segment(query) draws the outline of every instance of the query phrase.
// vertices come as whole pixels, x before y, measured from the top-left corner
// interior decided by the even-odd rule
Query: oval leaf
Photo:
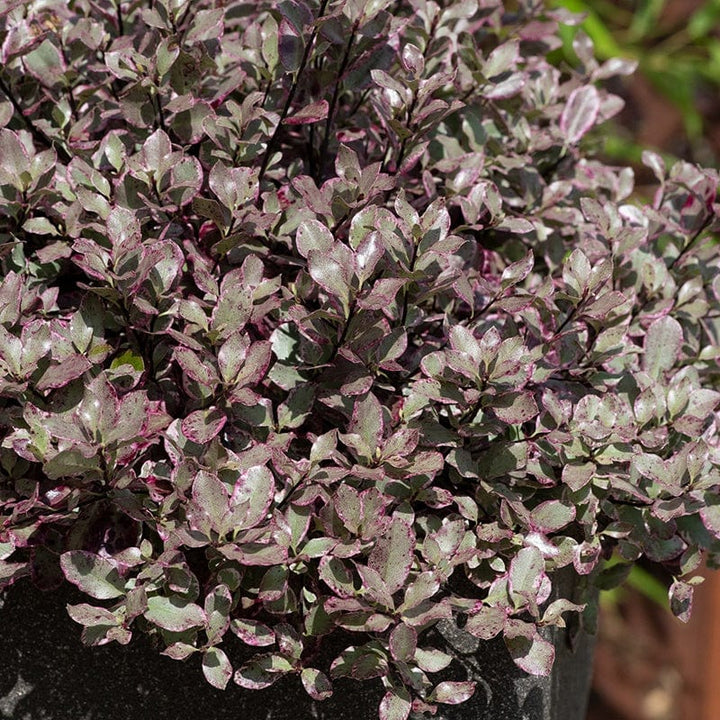
[[[181,632],[196,627],[205,625],[206,618],[202,609],[197,605],[177,596],[170,597],[160,596],[148,597],[147,608],[144,615],[147,620],[164,629],[176,632]]]
[[[306,691],[314,700],[323,700],[332,695],[332,686],[326,675],[319,670],[312,668],[303,668],[301,675],[301,680]]]
[[[576,88],[570,95],[560,118],[560,127],[568,143],[575,143],[580,140],[593,125],[597,117],[600,106],[600,99],[598,91],[593,85]]]
[[[110,599],[118,597],[124,594],[124,582],[119,573],[114,562],[90,552],[80,551],[70,551],[63,554],[60,558],[60,564],[66,578],[84,592],[97,599]]]
[[[205,410],[200,410],[193,412],[184,419],[181,424],[181,428],[184,436],[191,441],[201,445],[206,444],[219,434],[228,419],[223,412],[215,407],[212,407]]]
[[[217,647],[210,647],[204,652],[202,660],[202,667],[203,673],[207,681],[213,686],[219,689],[225,689],[233,673],[232,665],[224,651]]]
[[[395,515],[386,533],[379,537],[369,557],[368,563],[369,567],[378,572],[392,594],[403,586],[413,562],[416,537],[411,524],[405,520]]]
[[[379,720],[406,720],[409,716],[411,708],[411,703],[408,692],[404,689],[393,690],[386,693],[381,702],[379,708]]]
[[[681,351],[683,340],[683,332],[680,323],[669,315],[654,321],[649,327],[645,338],[644,349],[644,370],[653,377],[658,378],[662,372],[668,370],[673,367]]]

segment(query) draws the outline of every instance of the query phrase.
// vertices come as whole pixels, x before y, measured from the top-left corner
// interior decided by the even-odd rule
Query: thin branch
[[[124,28],[124,24],[121,5],[122,5],[121,0],[116,0],[116,17],[118,33],[118,36],[123,36],[125,32]]]
[[[300,79],[306,67],[312,51],[317,33],[317,24],[315,24],[305,48],[301,62],[282,111],[277,125],[268,143],[261,165],[257,181],[257,193],[256,204],[259,205],[261,194],[261,185],[270,160],[277,146],[283,123],[289,112],[299,87]],[[324,15],[328,0],[323,0],[318,15],[317,21]]]
[[[22,120],[37,143],[49,149],[55,149],[59,157],[63,162],[68,163],[71,161],[72,157],[68,151],[61,145],[48,136],[45,132],[34,124],[25,114],[23,109],[2,77],[0,75],[0,90],[8,99],[11,103],[15,112]]]
[[[340,92],[344,73],[349,62],[351,51],[355,38],[359,23],[359,19],[355,21],[348,40],[343,58],[337,74],[332,97],[329,106],[324,130],[324,134],[319,153],[319,161],[317,171],[316,182],[319,186],[321,178],[323,161],[326,155],[329,143],[329,138],[335,111]]]

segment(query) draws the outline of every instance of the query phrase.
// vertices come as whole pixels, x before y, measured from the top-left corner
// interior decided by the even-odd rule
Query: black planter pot
[[[202,677],[199,660],[193,658],[184,664],[159,655],[148,637],[136,637],[128,647],[114,644],[93,648],[84,647],[80,641],[80,627],[68,617],[64,604],[88,601],[70,588],[43,594],[27,583],[19,583],[4,594],[0,611],[0,717],[16,720],[136,720],[143,717],[166,720],[377,720],[377,707],[385,691],[380,682],[336,681],[334,695],[323,703],[311,701],[296,678],[284,678],[265,691],[248,691],[231,684],[225,692],[213,688]],[[459,658],[456,679],[466,679],[468,674],[479,682],[475,696],[461,706],[440,706],[437,720],[584,720],[592,666],[592,637],[583,634],[574,640],[575,650],[571,650],[564,630],[553,633],[557,654],[555,670],[549,678],[528,677],[514,665],[502,641],[481,642],[446,623],[440,633]],[[346,637],[338,639],[337,648],[328,648],[328,660],[349,644]]]

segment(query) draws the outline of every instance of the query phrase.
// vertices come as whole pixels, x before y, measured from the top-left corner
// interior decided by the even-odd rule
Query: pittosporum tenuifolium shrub
[[[558,47],[557,25],[577,18],[534,2],[398,0],[164,0],[98,4],[89,0],[20,0],[0,12],[0,428],[0,586],[28,577],[45,589],[72,582],[89,600],[67,608],[89,644],[128,643],[134,633],[151,633],[173,659],[198,655],[210,684],[262,688],[292,672],[314,699],[330,695],[332,677],[380,678],[387,689],[378,714],[392,720],[469,698],[473,683],[432,679],[452,661],[429,629],[448,618],[482,640],[502,635],[515,662],[529,674],[549,673],[554,650],[542,631],[583,610],[583,596],[551,598],[556,572],[566,567],[582,581],[608,586],[641,556],[670,569],[672,609],[685,618],[703,551],[718,552],[720,528],[719,372],[720,248],[710,233],[717,227],[717,173],[644,155],[659,184],[652,205],[634,200],[632,172],[593,160],[580,150],[585,133],[620,110],[621,101],[601,88],[603,79],[633,70],[619,59],[598,64],[584,35],[574,42],[581,70],[549,66],[545,55]],[[357,638],[327,667],[315,667],[316,650],[339,628]],[[233,656],[242,643],[255,649],[248,660]],[[603,573],[604,560],[614,553],[622,561]]]

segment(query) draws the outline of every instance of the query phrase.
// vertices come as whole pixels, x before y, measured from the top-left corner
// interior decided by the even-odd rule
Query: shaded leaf
[[[233,674],[232,666],[225,652],[221,649],[213,646],[204,651],[202,661],[202,667],[203,673],[207,681],[213,686],[219,689],[225,689]]]
[[[576,88],[569,96],[560,118],[560,128],[568,143],[577,143],[595,123],[600,107],[600,97],[596,88],[591,85]]]
[[[109,599],[118,597],[124,594],[124,582],[119,573],[116,564],[110,560],[89,552],[77,550],[67,552],[60,556],[60,564],[66,578],[84,592],[97,599]]]
[[[654,321],[650,326],[645,337],[643,363],[644,368],[652,377],[657,378],[665,371],[671,369],[676,362],[682,348],[683,338],[682,328],[678,321],[670,316],[665,316]]]

